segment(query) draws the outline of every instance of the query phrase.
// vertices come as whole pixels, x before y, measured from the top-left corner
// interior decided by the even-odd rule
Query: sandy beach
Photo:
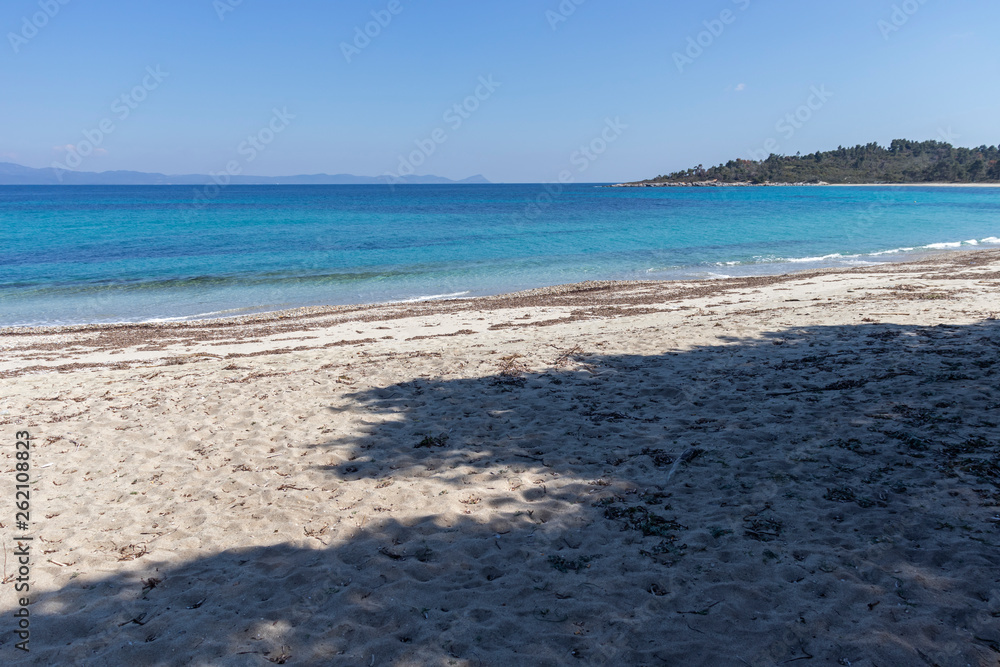
[[[358,307],[316,308],[224,321],[0,331],[2,457],[4,580],[0,609],[0,661],[5,664],[210,665],[854,665],[998,665],[1000,653],[1000,250],[941,254],[908,263],[701,282],[589,283],[479,299]],[[31,652],[15,650],[14,528],[15,433],[31,434]]]
[[[946,188],[995,188],[1000,187],[1000,183],[959,183],[937,182],[932,182],[928,183],[880,183],[844,184],[828,184],[829,187],[923,187]]]

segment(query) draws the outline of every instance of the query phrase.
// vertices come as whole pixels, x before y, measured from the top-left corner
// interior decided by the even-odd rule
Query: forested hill
[[[806,155],[784,156],[772,154],[762,161],[738,159],[706,169],[701,166],[648,180],[641,184],[691,183],[708,181],[756,183],[773,182],[790,183],[801,182],[812,183],[825,182],[834,184],[945,182],[952,183],[1000,182],[1000,147],[958,148],[944,142],[893,140],[888,148],[873,143]]]

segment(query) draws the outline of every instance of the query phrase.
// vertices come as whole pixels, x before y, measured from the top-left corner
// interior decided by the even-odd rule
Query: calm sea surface
[[[639,189],[571,185],[553,196],[541,185],[464,185],[444,186],[229,186],[199,204],[191,186],[0,187],[0,326],[161,320],[228,316],[308,305],[366,303],[482,295],[594,279],[666,279],[776,273],[822,266],[851,266],[904,259],[913,254],[976,247],[1000,247],[1000,188],[865,188],[819,187]]]

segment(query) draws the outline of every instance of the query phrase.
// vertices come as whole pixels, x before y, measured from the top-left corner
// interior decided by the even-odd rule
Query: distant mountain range
[[[203,186],[214,182],[212,176],[199,174],[175,175],[126,171],[86,172],[63,170],[52,168],[35,169],[11,163],[0,163],[0,185],[190,185]],[[346,174],[316,174],[276,177],[247,176],[243,175],[231,177],[230,184],[243,185],[343,185],[386,184],[391,177],[371,177]],[[484,176],[477,175],[461,180],[455,180],[431,175],[415,176],[392,177],[393,184],[486,184],[491,183]]]

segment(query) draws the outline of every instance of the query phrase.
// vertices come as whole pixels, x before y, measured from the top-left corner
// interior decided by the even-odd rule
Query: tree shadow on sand
[[[995,664],[1000,654],[999,513],[1000,501],[1000,330],[994,320],[968,326],[919,327],[888,325],[806,327],[658,356],[599,356],[572,350],[538,372],[506,357],[491,377],[449,381],[420,379],[347,396],[367,417],[350,437],[314,443],[339,461],[323,471],[339,481],[329,526],[312,526],[303,544],[236,549],[158,572],[150,565],[42,595],[33,609],[33,658],[40,664],[156,664],[769,665],[816,659],[818,664]],[[17,659],[8,634],[0,651]]]

